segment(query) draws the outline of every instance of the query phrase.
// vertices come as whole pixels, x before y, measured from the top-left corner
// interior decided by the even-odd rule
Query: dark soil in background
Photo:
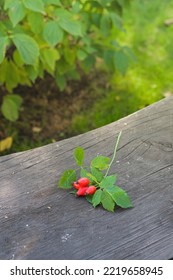
[[[101,95],[103,95],[108,86],[107,81],[108,80],[105,73],[95,72],[87,76],[83,75],[80,81],[73,81],[69,82],[64,92],[59,91],[52,77],[46,74],[44,80],[38,79],[32,87],[28,87],[20,86],[14,90],[14,93],[21,95],[23,98],[23,103],[21,108],[19,120],[13,123],[5,120],[1,114],[0,131],[0,139],[13,135],[14,137],[14,143],[12,148],[9,152],[14,152],[42,145],[70,137],[78,133],[71,130],[71,125],[73,118],[75,115],[92,107],[93,103],[97,102]],[[2,87],[0,98],[1,100],[5,92]]]

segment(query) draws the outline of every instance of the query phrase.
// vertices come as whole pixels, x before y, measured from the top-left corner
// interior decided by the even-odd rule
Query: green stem
[[[112,164],[113,164],[113,163],[115,159],[116,154],[118,146],[122,132],[121,130],[120,132],[117,139],[114,150],[114,153],[111,161],[108,168],[104,177],[106,177],[108,174]]]

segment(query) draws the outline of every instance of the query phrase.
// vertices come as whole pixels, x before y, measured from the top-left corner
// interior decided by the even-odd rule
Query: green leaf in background
[[[126,72],[128,68],[128,58],[126,54],[121,50],[117,52],[114,55],[114,63],[115,67],[120,73],[124,75]]]
[[[27,35],[23,34],[15,34],[12,39],[14,43],[14,44],[18,50],[19,53],[21,57],[25,63],[26,64],[30,65],[34,65],[36,62],[38,58],[39,54],[39,49],[38,45],[35,40],[31,37]]]
[[[100,25],[100,29],[104,37],[105,35],[105,37],[108,36],[110,34],[111,26],[111,20],[109,14],[103,14],[101,18]]]
[[[8,95],[5,97],[9,98],[16,104],[19,109],[22,104],[22,100],[23,101],[22,97],[16,94],[10,94],[12,95]]]
[[[115,186],[114,189],[113,193],[112,191],[112,196],[117,205],[123,208],[129,208],[133,206],[128,195],[127,194],[123,189],[117,186]]]
[[[0,82],[1,84],[5,83],[6,79],[6,69],[7,61],[4,57],[4,59],[0,65],[0,74],[1,72],[0,77]]]
[[[122,30],[122,20],[120,16],[114,12],[110,12],[109,14],[112,21],[112,23],[117,29]]]
[[[58,22],[56,21],[48,21],[50,22],[46,22],[44,26],[43,32],[43,36],[46,41],[53,47],[57,44],[61,42],[62,42],[64,35],[63,31],[60,27]]]
[[[71,48],[67,47],[69,48],[64,48],[64,57],[68,64],[73,65],[75,64],[76,54],[76,53],[75,49]]]
[[[81,167],[83,165],[84,157],[84,149],[81,147],[77,147],[74,151],[73,155],[75,160],[77,164],[77,165]]]
[[[112,212],[114,211],[115,203],[113,199],[109,193],[104,189],[102,192],[101,199],[101,201],[103,208],[107,210]]]
[[[22,102],[22,98],[20,96],[16,95],[8,95],[4,97],[1,109],[4,116],[10,121],[16,121],[18,119],[19,115],[19,108]]]
[[[113,0],[97,0],[97,2],[98,2],[104,7],[108,6],[106,5],[111,3],[112,1],[113,3]]]
[[[74,13],[78,13],[80,11],[81,7],[81,3],[76,1],[76,3],[75,1],[72,5],[71,11]]]
[[[61,92],[62,91],[65,89],[67,81],[65,76],[63,75],[59,75],[61,74],[56,73],[55,79],[56,83],[58,86]]]
[[[106,50],[104,53],[103,57],[104,61],[107,66],[109,70],[110,71],[114,71],[115,67],[114,68],[114,63],[113,59],[115,52],[112,50]]]
[[[100,186],[100,187],[104,188],[109,187],[114,185],[116,181],[116,176],[115,175],[111,175],[106,177],[101,181]]]
[[[91,166],[91,174],[95,177],[96,177],[98,182],[101,182],[103,178],[104,177],[102,172],[98,169],[93,166]]]
[[[38,75],[38,70],[39,72],[38,68],[35,67],[31,65],[26,65],[25,68],[26,71],[28,76],[31,80],[33,83],[35,81]]]
[[[6,8],[9,9],[8,12],[9,17],[14,27],[15,25],[16,27],[17,23],[18,23],[24,18],[26,14],[26,10],[22,2],[21,2],[17,0],[12,0],[14,1],[6,1]]]
[[[72,188],[72,184],[75,180],[76,182],[76,171],[71,169],[65,171],[64,172],[61,177],[58,184],[58,187],[65,189],[67,189]]]
[[[69,18],[62,18],[64,19],[60,20],[59,24],[63,30],[64,29],[67,32],[71,34],[71,35],[78,36],[82,36],[82,34],[81,23],[79,21],[73,20]]]
[[[84,51],[80,49],[78,49],[77,52],[77,58],[82,61],[85,59],[86,59],[87,55],[88,54]]]
[[[1,64],[5,56],[6,48],[8,44],[8,37],[6,36],[4,37],[0,37],[0,62]]]
[[[94,55],[90,55],[86,57],[87,58],[82,61],[82,66],[85,72],[88,73],[95,63],[96,60]]]
[[[38,12],[43,13],[44,13],[44,5],[42,0],[23,0],[23,3],[27,9]]]
[[[94,207],[95,207],[101,203],[102,191],[103,190],[98,189],[94,194],[92,198],[92,203]]]
[[[16,65],[16,66],[21,67],[24,65],[24,62],[21,57],[17,49],[15,49],[13,53],[13,59]]]
[[[104,170],[108,168],[109,164],[110,158],[103,156],[98,156],[94,158],[91,162],[91,168],[92,166],[100,170]]]
[[[13,5],[14,2],[18,2],[18,0],[4,0],[4,4],[3,2],[4,6],[4,10],[10,9]]]
[[[43,57],[45,61],[52,71],[56,70],[55,69],[56,62],[60,57],[60,55],[57,49],[49,48],[45,48],[47,49],[43,49],[42,52]]]
[[[137,58],[136,58],[135,54],[132,49],[131,49],[127,46],[123,46],[123,51],[127,56],[131,62],[137,62]]]
[[[79,19],[77,20],[76,18],[72,17],[72,15],[69,11],[62,9],[57,9],[55,12],[56,17],[57,15],[59,25],[61,28],[70,34],[76,36],[82,36],[82,24]]]
[[[59,0],[44,0],[42,1],[46,4],[52,4],[58,6],[62,6],[61,1]]]
[[[27,17],[28,19],[28,21],[31,27],[31,29],[35,34],[39,34],[42,33],[43,27],[44,19],[43,15],[37,12],[30,12]]]
[[[20,75],[19,69],[12,60],[6,60],[5,69],[4,67],[5,75],[5,83],[6,87],[10,93],[11,91],[12,93],[13,87],[14,89],[17,85],[19,81]]]

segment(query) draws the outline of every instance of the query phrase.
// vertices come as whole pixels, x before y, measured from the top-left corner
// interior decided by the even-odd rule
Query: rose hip
[[[74,182],[73,185],[75,189],[79,190],[80,186],[77,182]]]
[[[86,190],[87,192],[88,187],[81,187],[83,188],[79,188],[76,194],[79,196],[85,196],[86,194]]]
[[[88,186],[90,182],[88,178],[83,177],[81,178],[76,182],[80,185],[81,188]]]
[[[90,195],[94,194],[97,189],[95,186],[89,186],[86,191],[86,195]]]

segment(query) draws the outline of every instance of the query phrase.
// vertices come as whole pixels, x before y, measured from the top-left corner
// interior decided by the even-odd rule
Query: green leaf
[[[67,18],[65,19],[64,17],[60,22],[59,24],[61,27],[62,28],[66,31],[72,35],[77,36],[82,36],[82,34],[81,23],[77,21]]]
[[[97,183],[97,178],[90,173],[89,172],[85,175],[87,175],[87,179],[88,177],[91,181],[92,180],[93,183]]]
[[[84,159],[84,149],[81,147],[77,147],[74,151],[73,156],[74,154],[74,158],[77,164],[77,165],[81,167],[83,163]]]
[[[15,34],[12,39],[14,43],[14,44],[18,50],[19,53],[21,57],[25,63],[26,64],[30,65],[34,65],[36,62],[38,58],[39,54],[39,49],[38,45],[35,40],[31,37],[27,35],[23,34]]]
[[[97,0],[97,2],[98,2],[104,7],[106,7],[108,3],[109,4],[114,0]]]
[[[14,2],[18,2],[18,0],[4,0],[4,10],[5,10],[9,9],[13,6]]]
[[[92,166],[91,167],[91,172],[94,177],[98,179],[96,180],[99,182],[101,182],[103,178],[104,177],[102,172],[98,169]]]
[[[80,177],[85,177],[89,179],[87,175],[88,174],[88,170],[87,170],[82,167],[80,171]]]
[[[24,63],[17,49],[15,49],[13,53],[13,59],[15,63],[18,67],[22,67],[24,64]]]
[[[93,195],[86,195],[86,197],[85,197],[88,202],[92,204],[92,199]]]
[[[31,27],[31,30],[36,34],[40,34],[42,32],[44,19],[43,15],[37,12],[30,12],[28,15],[28,21]]]
[[[57,44],[61,42],[62,42],[64,35],[63,31],[60,27],[58,22],[56,21],[50,21],[46,23],[45,23],[43,32],[43,36],[46,41],[53,47]]]
[[[27,9],[38,12],[43,13],[44,13],[44,5],[42,0],[23,0],[23,3]]]
[[[12,121],[16,121],[18,119],[19,115],[19,107],[21,104],[21,98],[17,95],[8,95],[4,97],[3,102],[1,109],[4,116],[7,120]]]
[[[107,37],[105,36],[109,36],[111,28],[111,22],[109,14],[106,14],[102,15],[100,23],[100,28],[103,35],[103,36]]]
[[[45,49],[44,50],[43,48],[42,53],[44,60],[50,68],[50,69],[54,71],[55,69],[56,62],[60,57],[60,55],[58,51],[59,50],[47,48]]]
[[[18,23],[24,18],[26,14],[26,10],[22,2],[21,2],[17,0],[12,0],[14,1],[9,1],[6,6],[9,9],[8,14],[11,21],[14,27],[15,25],[16,27],[17,23]]]
[[[84,51],[80,49],[78,49],[77,52],[77,57],[80,61],[84,61],[82,60],[86,59],[87,55],[88,54]]]
[[[38,69],[31,65],[26,65],[25,68],[29,78],[30,78],[33,83],[36,79],[37,78],[39,69]]]
[[[52,4],[58,6],[62,6],[61,1],[59,0],[44,0],[42,1],[46,4]]]
[[[57,73],[55,77],[55,79],[56,83],[60,90],[61,91],[63,91],[65,89],[66,85],[66,81],[67,83],[66,78],[64,75],[61,75]]]
[[[73,65],[75,64],[76,53],[74,49],[72,47],[71,50],[68,46],[67,48],[64,48],[63,52],[65,60],[66,60],[68,64]]]
[[[105,188],[109,187],[114,185],[116,181],[116,176],[115,175],[111,175],[106,177],[101,181],[100,186],[100,187]]]
[[[72,9],[70,10],[74,13],[78,13],[80,11],[81,7],[81,3],[80,2],[76,2],[72,4]]]
[[[101,201],[103,208],[107,210],[112,212],[114,211],[115,203],[110,194],[104,189],[102,192],[101,199]]]
[[[109,71],[114,71],[115,67],[114,68],[114,63],[113,59],[115,52],[112,50],[106,50],[103,55],[103,58],[105,63],[108,67]]]
[[[110,160],[110,158],[102,156],[98,156],[94,158],[91,162],[91,166],[92,166],[100,170],[103,170],[108,168],[109,164],[108,164]]]
[[[22,97],[16,94],[9,94],[11,95],[7,95],[6,97],[11,99],[16,105],[19,109],[22,104],[22,100],[23,101]]]
[[[94,207],[95,207],[101,203],[102,192],[103,191],[99,189],[97,190],[96,191],[93,196],[92,199],[92,203]]]
[[[67,189],[72,188],[72,184],[75,180],[76,182],[76,171],[71,169],[65,171],[64,172],[61,177],[58,184],[58,187],[65,189]]]
[[[123,46],[123,51],[127,56],[129,59],[130,60],[132,61],[130,62],[137,62],[137,59],[132,49],[131,49],[127,46]]]
[[[18,84],[20,80],[20,71],[19,69],[12,60],[6,60],[5,71],[5,82],[6,88],[7,88],[10,93],[14,87],[15,88]]]
[[[2,113],[7,120],[11,121],[15,121],[17,120],[19,116],[18,111],[18,109],[16,105],[12,100],[8,99],[6,100],[4,100],[1,107]]]
[[[85,72],[89,72],[90,70],[93,66],[96,61],[96,55],[88,55],[86,59],[82,61],[82,66]]]
[[[123,208],[128,208],[133,207],[133,206],[129,197],[127,193],[121,188],[117,186],[115,186],[114,189],[113,193],[112,191],[112,196],[117,205]]]
[[[70,34],[76,36],[82,36],[82,23],[78,20],[72,16],[72,15],[69,11],[59,8],[60,9],[56,9],[55,13],[59,21],[58,22],[61,28]]]
[[[109,14],[112,21],[112,23],[115,27],[116,26],[117,29],[122,30],[122,20],[120,16],[114,12],[110,12]]]
[[[121,50],[117,52],[116,52],[114,56],[114,63],[115,67],[120,73],[124,75],[126,72],[128,68],[128,58],[126,54]]]
[[[7,61],[5,58],[2,63],[0,65],[0,74],[1,72],[0,77],[0,82],[1,84],[5,83],[6,79],[6,71]]]
[[[4,37],[0,37],[0,62],[1,64],[5,56],[6,48],[8,44],[8,37],[6,36]]]

